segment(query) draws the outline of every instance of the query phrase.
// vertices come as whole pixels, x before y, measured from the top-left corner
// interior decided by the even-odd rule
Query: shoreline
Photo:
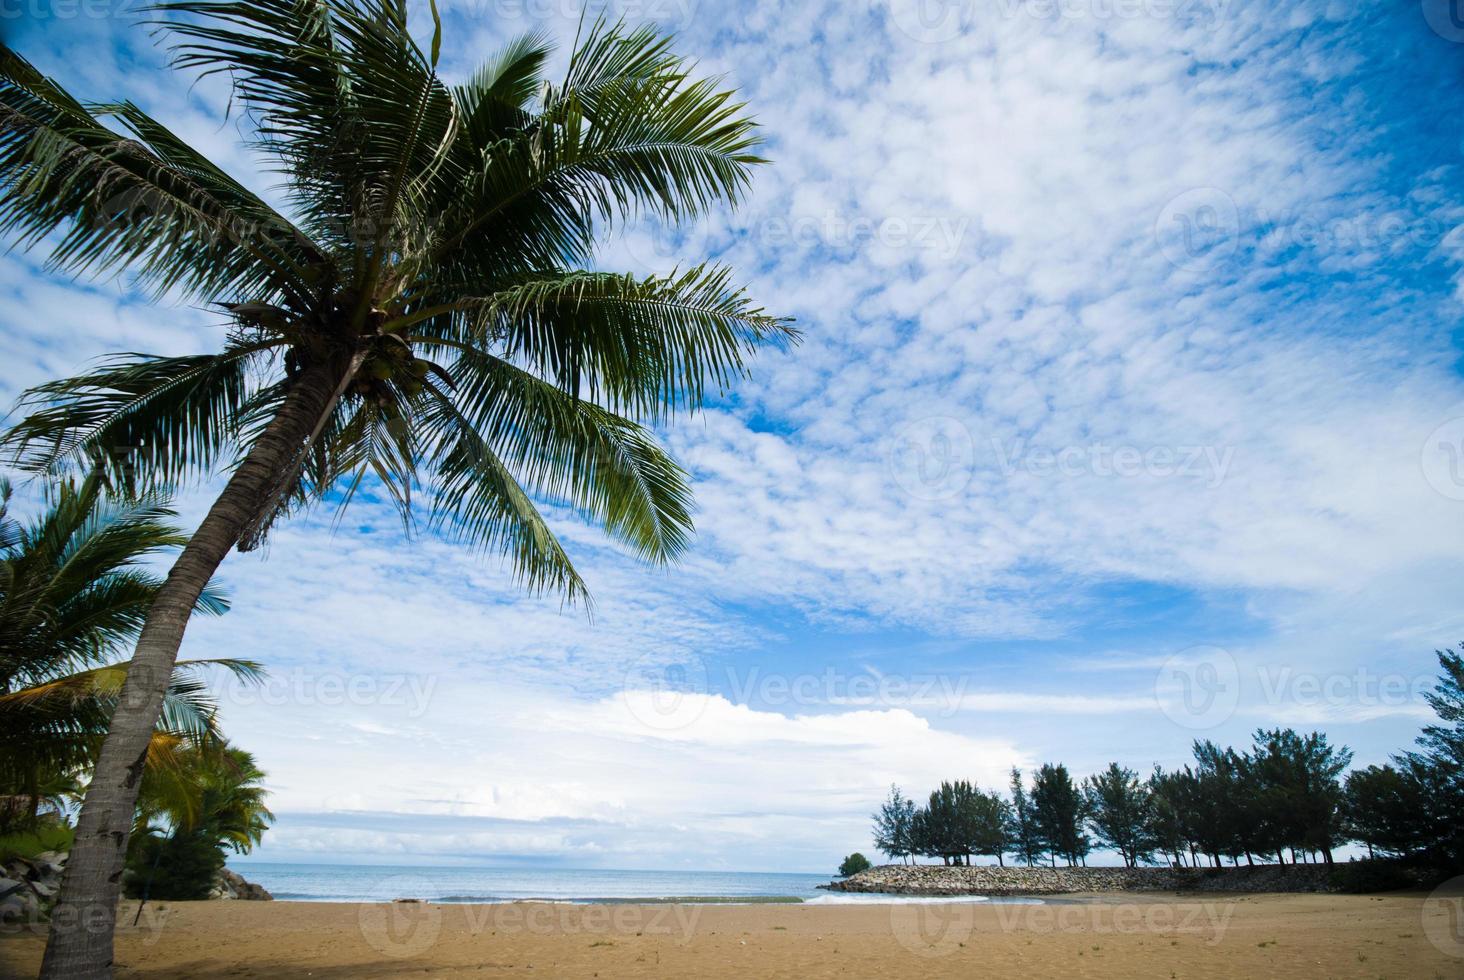
[[[495,905],[214,901],[151,904],[133,928],[134,901],[123,903],[116,949],[119,980],[228,980],[241,977],[390,980],[401,977],[596,976],[603,978],[795,976],[802,977],[1024,977],[1078,973],[1087,977],[1182,976],[1317,976],[1350,977],[1457,975],[1463,949],[1445,952],[1436,936],[1449,930],[1448,910],[1422,893],[1380,896],[1324,895],[1134,896],[1108,892],[1078,900],[1036,903],[776,904],[750,905],[650,904],[582,905],[515,902]],[[45,944],[39,932],[0,935],[0,976],[34,976]]]

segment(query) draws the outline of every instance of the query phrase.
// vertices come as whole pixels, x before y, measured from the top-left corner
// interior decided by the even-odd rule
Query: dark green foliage
[[[1011,771],[1010,787],[1012,796],[1010,829],[1010,845],[1015,854],[1030,867],[1043,852],[1037,835],[1034,817],[1030,798],[1023,785],[1021,771],[1014,767]]]
[[[1160,855],[1169,864],[1217,870],[1225,864],[1334,860],[1332,851],[1349,840],[1367,846],[1371,860],[1335,865],[1334,883],[1344,890],[1363,892],[1420,885],[1464,870],[1464,693],[1464,657],[1450,649],[1437,653],[1442,672],[1435,690],[1425,698],[1440,718],[1417,739],[1420,750],[1395,757],[1392,765],[1372,766],[1344,775],[1353,753],[1318,732],[1302,734],[1290,729],[1257,730],[1250,751],[1242,752],[1201,739],[1193,743],[1194,765],[1167,772],[1156,765],[1147,781],[1116,762],[1078,786],[1063,765],[1042,765],[1027,791],[1020,770],[1011,770],[1011,803],[963,781],[944,782],[918,810],[895,788],[876,816],[876,839],[882,849],[906,839],[909,852],[961,865],[975,855],[1013,854],[1030,865],[1045,854],[1073,865],[1083,862],[1092,845],[1087,830],[1131,867]]]
[[[1332,862],[1332,849],[1342,841],[1341,803],[1343,795],[1339,777],[1353,758],[1349,749],[1331,747],[1325,735],[1315,732],[1305,736],[1288,729],[1256,732],[1254,749],[1246,764],[1251,768],[1249,783],[1260,796],[1262,808],[1272,838],[1270,843],[1305,852],[1321,852],[1328,864]]]
[[[1080,863],[1090,850],[1092,844],[1082,830],[1088,816],[1088,807],[1086,799],[1063,765],[1044,764],[1036,774],[1031,795],[1037,836],[1044,849],[1056,858],[1063,858],[1070,866]]]
[[[66,852],[70,849],[74,835],[73,828],[63,824],[43,821],[32,829],[0,835],[0,863],[15,858],[31,858],[48,851]]]
[[[943,782],[938,790],[931,792],[927,806],[914,811],[912,823],[913,853],[942,858],[945,863],[968,864],[974,855],[995,856],[1000,863],[1010,841],[1011,808],[997,794],[984,791],[967,781]]]
[[[1139,861],[1148,857],[1154,849],[1151,833],[1153,822],[1153,804],[1148,786],[1139,780],[1137,773],[1112,762],[1107,770],[1086,780],[1084,789],[1092,826],[1100,841],[1118,852],[1127,867],[1136,867]]]
[[[1415,888],[1420,886],[1420,878],[1397,860],[1369,860],[1335,864],[1329,875],[1329,881],[1332,887],[1341,892],[1355,894],[1375,893]]]
[[[1421,817],[1427,810],[1424,790],[1420,781],[1407,772],[1386,764],[1382,767],[1372,766],[1350,773],[1345,780],[1343,809],[1344,825],[1349,838],[1367,846],[1370,855],[1399,856],[1408,853],[1419,846]]]
[[[225,864],[224,853],[204,830],[163,835],[145,835],[137,838],[130,849],[125,880],[125,894],[131,898],[141,898],[145,893],[150,900],[200,900],[208,898],[215,877]]]
[[[856,852],[846,857],[841,863],[838,872],[841,877],[848,877],[867,870],[873,866],[862,853]]]
[[[1425,727],[1417,742],[1421,751],[1409,752],[1395,759],[1400,769],[1413,784],[1422,805],[1409,848],[1437,867],[1457,872],[1464,868],[1464,786],[1464,659],[1454,649],[1436,652],[1442,672],[1434,691],[1425,696],[1441,722]]]
[[[127,672],[124,650],[133,642],[164,580],[147,568],[159,556],[188,542],[174,523],[175,515],[160,498],[108,500],[101,477],[94,473],[82,480],[60,480],[49,488],[47,507],[25,524],[7,518],[10,484],[0,479],[0,798],[22,802],[0,809],[0,831],[32,825],[43,812],[60,812],[68,797],[79,794],[78,776],[93,762]],[[176,743],[216,737],[215,705],[200,674],[205,664],[220,664],[246,679],[259,677],[257,665],[243,661],[179,661],[158,724],[158,751]],[[222,593],[209,588],[197,603],[197,611],[218,615],[228,608]]]
[[[914,801],[904,797],[900,789],[892,784],[889,796],[874,815],[874,836],[876,847],[890,857],[906,858],[916,852],[913,839],[916,808]]]

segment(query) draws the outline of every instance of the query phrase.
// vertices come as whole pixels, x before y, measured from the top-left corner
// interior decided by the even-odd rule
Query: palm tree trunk
[[[58,900],[54,909],[40,980],[108,980],[112,975],[114,925],[126,851],[145,756],[188,622],[198,598],[215,571],[266,502],[332,402],[343,367],[320,363],[305,369],[177,559],[147,616],[82,807]]]

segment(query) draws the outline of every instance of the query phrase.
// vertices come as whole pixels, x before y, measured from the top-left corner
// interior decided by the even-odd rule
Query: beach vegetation
[[[1335,867],[1339,889],[1361,891],[1400,886],[1434,875],[1464,872],[1464,729],[1464,658],[1451,649],[1437,652],[1441,673],[1434,690],[1424,696],[1439,720],[1425,727],[1414,750],[1395,756],[1390,764],[1347,771],[1353,757],[1349,748],[1333,744],[1324,733],[1259,729],[1244,751],[1199,739],[1192,744],[1194,762],[1168,771],[1157,765],[1147,778],[1116,762],[1077,784],[1062,764],[1043,764],[1028,786],[1019,769],[1011,770],[1010,801],[998,800],[965,780],[945,782],[918,808],[895,786],[875,816],[875,845],[888,856],[940,858],[945,864],[968,864],[973,856],[1010,854],[1030,866],[1045,858],[1050,864],[1082,865],[1095,844],[1116,852],[1127,867],[1156,863],[1195,868],[1258,863],[1322,863]],[[1337,862],[1334,851],[1350,841],[1366,847],[1370,861]]]
[[[157,495],[126,499],[106,495],[100,475],[95,472],[80,480],[62,480],[45,488],[47,499],[39,514],[25,523],[8,517],[11,487],[0,480],[0,802],[0,830],[32,828],[44,817],[54,819],[75,808],[96,759],[129,668],[124,658],[164,582],[148,563],[185,545],[187,538],[173,523],[175,515]],[[218,738],[217,705],[206,686],[206,669],[225,669],[246,680],[257,680],[261,671],[252,661],[221,659],[176,662],[144,756],[147,768],[166,765],[175,748]],[[223,593],[207,587],[194,602],[194,614],[220,615],[229,607]]]
[[[140,792],[127,864],[126,889],[127,896],[169,900],[206,899],[229,852],[248,853],[259,843],[274,817],[265,804],[264,775],[249,752],[225,744],[212,743],[178,750],[170,765],[146,772]]]

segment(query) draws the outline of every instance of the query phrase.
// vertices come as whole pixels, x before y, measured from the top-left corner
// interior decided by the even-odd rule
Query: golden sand
[[[210,979],[214,978],[561,977],[1050,977],[1464,977],[1464,934],[1448,903],[1419,894],[1383,896],[1269,895],[1214,898],[1108,895],[1041,905],[565,905],[538,903],[466,906],[229,902],[168,903],[146,909],[140,925],[122,927],[117,943],[118,977]],[[0,972],[33,977],[40,961],[43,937],[11,931],[0,937]],[[128,903],[124,922],[130,923],[136,905]]]

